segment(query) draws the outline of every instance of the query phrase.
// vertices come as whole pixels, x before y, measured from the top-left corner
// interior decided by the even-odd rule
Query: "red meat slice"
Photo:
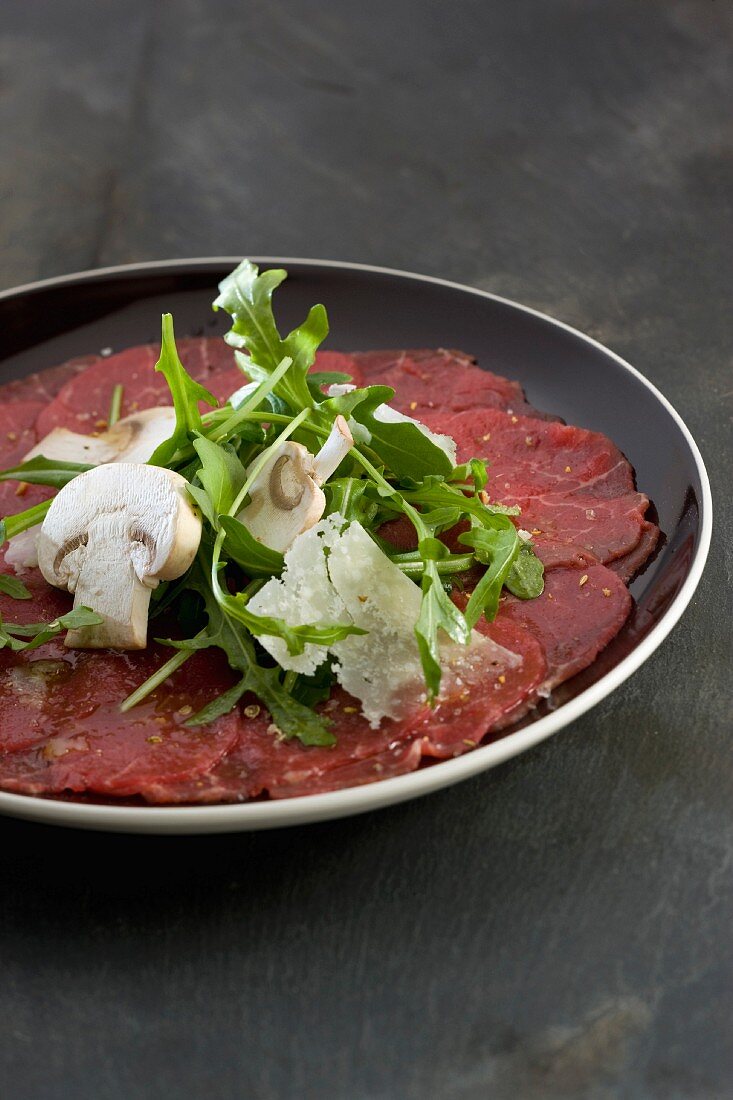
[[[0,470],[17,465],[36,442],[35,424],[39,414],[44,408],[43,402],[31,400],[19,400],[11,404],[0,403]]]
[[[456,412],[478,408],[492,408],[543,417],[526,402],[522,388],[518,383],[478,367],[474,359],[460,351],[441,349],[418,349],[403,351],[392,350],[358,353],[354,356],[362,372],[366,384],[391,386],[395,391],[395,396],[390,403],[401,412],[423,419],[423,415],[437,408]]]
[[[41,402],[26,400],[18,400],[8,405],[0,405],[0,469],[6,469],[20,463],[25,455],[37,441],[34,426],[37,418],[44,406]],[[0,518],[21,512],[51,495],[52,491],[41,486],[24,485],[14,480],[0,483]],[[4,562],[4,547],[0,544],[0,568]]]
[[[637,548],[644,532],[649,553],[656,541],[644,518],[649,503],[648,498],[634,489],[633,469],[617,447],[602,434],[556,423],[549,423],[487,409],[448,416],[433,414],[424,418],[430,427],[451,433],[458,443],[461,462],[475,455],[489,462],[488,492],[492,499],[521,507],[521,527],[536,533],[535,537],[583,548],[605,563],[625,556]],[[643,562],[643,555],[636,556],[636,568]]]
[[[442,758],[460,755],[479,744],[489,732],[497,732],[515,721],[536,703],[537,693],[547,673],[547,664],[541,647],[532,633],[509,621],[498,618],[492,623],[480,622],[478,629],[506,648],[522,657],[522,664],[518,669],[501,671],[498,675],[490,670],[478,682],[466,684],[461,697],[442,702],[431,711],[427,710],[412,731],[420,739],[423,756]]]
[[[142,705],[123,715],[118,709],[121,699],[155,670],[171,653],[155,645],[140,653],[65,651],[59,646],[10,657],[0,654],[2,673],[4,677],[0,726],[0,789],[31,794],[51,794],[69,791],[126,797],[144,794],[150,785],[185,780],[191,782],[210,771],[236,743],[238,720],[234,713],[204,727],[186,728],[185,722],[192,712],[233,683],[223,655],[213,652],[197,654]]]
[[[160,353],[159,344],[149,344],[130,348],[107,358],[93,357],[85,369],[80,372],[75,368],[66,381],[60,387],[53,401],[45,407],[38,418],[37,429],[39,440],[56,427],[62,426],[81,433],[89,434],[105,426],[115,385],[123,385],[122,416],[158,405],[168,405],[172,403],[165,377],[154,369]],[[248,379],[235,363],[232,349],[221,339],[180,339],[177,344],[181,360],[190,374],[210,391],[223,405],[234,391],[246,383]],[[346,371],[355,377],[356,385],[360,380],[358,369],[352,357],[336,352],[318,352],[313,369]],[[53,370],[65,371],[67,366]]]
[[[531,541],[536,555],[541,560],[546,570],[559,567],[566,567],[578,569],[585,569],[590,565],[598,564],[598,560],[588,549],[580,548],[564,542],[543,537],[536,537]]]
[[[552,493],[541,497],[520,499],[521,523],[531,531],[537,531],[552,540],[566,543],[588,551],[606,565],[627,555],[639,545],[644,527],[644,514],[648,506],[648,498],[638,493],[626,494],[615,499],[574,498],[560,493]],[[514,499],[507,499],[506,503],[514,503]]]
[[[100,361],[101,357],[97,355],[88,355],[75,358],[55,367],[51,367],[4,384],[0,387],[3,402],[31,400],[40,401],[47,404],[55,397],[63,385],[72,378],[94,364]]]
[[[609,567],[627,584],[649,559],[657,547],[661,534],[660,529],[655,524],[645,520],[642,525],[641,537],[635,548],[625,555],[608,563]]]
[[[584,429],[506,413],[491,408],[448,415],[442,412],[428,414],[424,419],[429,427],[451,435],[458,445],[459,462],[478,456],[489,462],[489,494],[494,499],[503,499],[507,494],[515,498],[559,490],[597,497],[614,496],[635,490],[632,468],[617,447],[604,435]]]
[[[519,668],[488,668],[476,671],[432,710],[422,705],[410,718],[397,722],[385,719],[378,730],[372,730],[361,715],[358,702],[339,690],[324,707],[332,722],[337,745],[329,748],[305,747],[296,741],[278,739],[267,713],[260,710],[254,718],[242,720],[238,746],[196,788],[189,784],[162,784],[145,795],[152,802],[239,801],[265,792],[274,799],[331,791],[375,781],[416,769],[423,756],[444,757],[459,755],[478,745],[489,729],[499,729],[515,720],[531,703],[547,669],[541,648],[531,632],[510,624],[494,623],[484,631],[500,644],[523,657]]]
[[[55,399],[49,404],[38,418],[37,428],[39,439],[59,425],[86,434],[105,426],[115,385],[123,385],[122,415],[161,404],[172,404],[165,377],[154,369],[160,353],[159,344],[149,344],[131,348],[104,359],[99,358],[85,370],[75,375],[61,387]],[[177,342],[180,357],[192,377],[211,390],[220,399],[226,399],[244,380],[234,363],[232,350],[220,339],[183,339]]]
[[[590,665],[599,653],[618,632],[630,613],[632,601],[627,589],[617,575],[602,565],[591,565],[584,571],[572,568],[560,568],[547,570],[543,595],[535,599],[523,601],[508,594],[502,602],[500,616],[502,623],[510,622],[531,632],[541,644],[548,664],[547,678],[541,690],[545,693]]]
[[[336,692],[326,707],[339,743],[333,747],[305,747],[296,740],[285,741],[278,737],[268,713],[252,699],[244,710],[255,711],[254,717],[240,719],[238,745],[197,786],[190,783],[161,783],[147,791],[146,798],[152,802],[225,802],[243,801],[266,792],[275,798],[292,797],[298,794],[322,792],[366,783],[414,769],[419,762],[420,754],[404,736],[404,732],[398,723],[386,720],[379,730],[371,730],[359,712],[358,704],[343,692]]]

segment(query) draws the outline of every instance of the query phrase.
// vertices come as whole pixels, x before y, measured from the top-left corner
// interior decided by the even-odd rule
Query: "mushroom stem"
[[[159,582],[154,580],[143,583],[139,578],[130,549],[130,537],[124,512],[101,516],[89,527],[86,542],[66,557],[62,569],[71,571],[69,558],[77,557],[78,569],[75,582],[70,575],[69,590],[75,592],[74,607],[91,607],[104,618],[103,624],[69,630],[64,644],[73,648],[114,648],[132,650],[146,648],[149,604],[152,590]]]
[[[312,466],[314,479],[321,485],[333,474],[344,459],[354,444],[353,437],[344,416],[338,415],[335,420],[329,436],[321,449],[315,457]]]

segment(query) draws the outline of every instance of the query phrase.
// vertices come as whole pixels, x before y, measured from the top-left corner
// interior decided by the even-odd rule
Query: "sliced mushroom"
[[[43,523],[38,541],[39,568],[48,582],[75,594],[74,607],[88,606],[105,618],[102,624],[68,632],[65,645],[76,648],[142,649],[147,644],[147,619],[151,592],[161,580],[172,580],[182,575],[194,560],[201,538],[201,518],[186,490],[187,482],[180,475],[164,469],[136,463],[116,463],[98,466],[69,482],[56,496]]]
[[[95,436],[80,434],[65,428],[55,428],[25,455],[24,462],[41,455],[48,459],[97,465],[112,462],[146,462],[162,442],[171,436],[175,423],[175,409],[166,406],[150,408],[123,418],[110,429]],[[18,572],[38,565],[37,545],[38,529],[33,528],[10,539],[5,554],[5,561]]]
[[[279,552],[286,551],[298,535],[312,527],[322,517],[325,507],[325,496],[320,486],[334,473],[353,445],[353,438],[344,417],[338,416],[324,445],[315,457],[302,445],[288,440],[274,453],[260,472],[250,488],[250,503],[238,513],[237,519],[245,525],[256,540]]]
[[[105,431],[93,436],[74,432],[64,428],[56,428],[32,448],[25,457],[24,461],[41,455],[48,459],[97,464],[114,461],[141,462],[147,461],[159,445],[172,434],[175,423],[175,410],[171,407],[166,406],[147,409],[127,416]]]

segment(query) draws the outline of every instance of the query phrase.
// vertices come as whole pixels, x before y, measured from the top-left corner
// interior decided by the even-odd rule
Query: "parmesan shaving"
[[[375,729],[383,718],[400,719],[425,701],[423,672],[414,628],[420,612],[421,590],[385,556],[358,521],[347,524],[343,517],[335,513],[298,537],[286,555],[282,578],[269,581],[248,603],[253,613],[281,617],[289,626],[338,624],[354,624],[368,633],[349,636],[329,648],[308,644],[301,655],[291,656],[283,639],[263,635],[258,640],[283,668],[310,675],[329,658],[335,659],[334,671],[341,686],[362,703],[362,714]],[[511,668],[521,663],[521,659],[475,631],[468,646],[457,645],[446,638],[441,648],[444,694],[459,690],[466,683],[474,683],[487,666]]]

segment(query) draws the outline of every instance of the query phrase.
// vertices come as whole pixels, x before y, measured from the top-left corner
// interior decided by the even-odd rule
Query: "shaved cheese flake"
[[[285,555],[285,568],[281,579],[272,578],[249,600],[248,609],[256,614],[274,616],[282,619],[291,626],[349,623],[349,616],[329,577],[325,553],[339,539],[339,532],[344,523],[343,517],[336,515],[322,520],[296,538]],[[290,654],[284,641],[274,636],[262,636],[259,641],[283,668],[310,675],[327,659],[328,652],[325,647],[307,643],[302,654],[295,656]]]
[[[292,656],[283,640],[267,635],[258,639],[283,668],[311,675],[330,655],[336,659],[334,670],[343,689],[361,701],[363,715],[375,729],[384,717],[400,719],[425,702],[423,673],[414,628],[420,612],[421,590],[385,556],[357,521],[345,528],[345,519],[337,514],[321,521],[296,539],[286,555],[282,578],[269,581],[248,603],[251,611],[283,618],[289,625],[352,623],[369,633],[347,637],[329,648],[307,645],[303,654]],[[475,631],[468,646],[457,645],[446,638],[441,648],[444,694],[452,694],[466,684],[475,684],[488,666],[507,669],[520,665],[521,659]]]

